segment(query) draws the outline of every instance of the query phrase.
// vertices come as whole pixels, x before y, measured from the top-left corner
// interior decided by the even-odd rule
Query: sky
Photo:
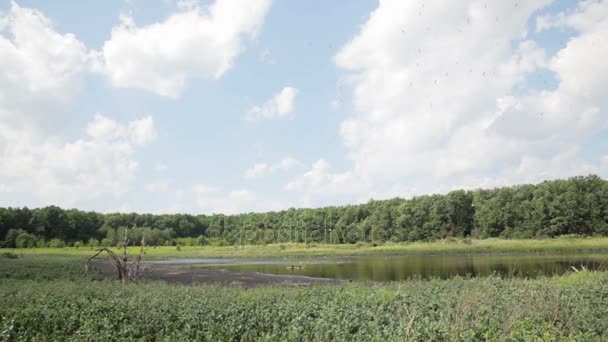
[[[0,207],[52,205],[104,212],[227,214],[362,203],[370,200],[448,192],[455,189],[489,188],[590,174],[608,177],[608,0],[455,1],[389,0],[372,1],[208,0],[0,1]]]

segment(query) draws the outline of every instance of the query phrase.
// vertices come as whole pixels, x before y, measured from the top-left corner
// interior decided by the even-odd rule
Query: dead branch
[[[142,236],[139,254],[133,262],[129,263],[128,256],[127,247],[130,241],[128,238],[128,228],[125,227],[124,231],[125,231],[123,243],[122,245],[123,249],[122,257],[120,257],[112,250],[106,247],[98,249],[94,255],[87,259],[85,266],[85,271],[88,271],[91,260],[97,258],[101,253],[106,252],[113,261],[118,273],[118,278],[123,284],[129,281],[134,281],[142,276],[144,269],[141,265],[142,260],[147,251],[143,234]]]

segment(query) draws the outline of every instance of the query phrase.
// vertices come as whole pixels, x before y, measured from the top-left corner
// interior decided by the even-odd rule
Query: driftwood
[[[141,264],[142,259],[148,250],[145,246],[145,239],[143,233],[140,245],[140,251],[134,261],[130,262],[128,260],[128,256],[127,247],[129,243],[128,234],[129,229],[125,227],[124,232],[123,251],[122,256],[117,255],[114,251],[106,247],[98,249],[94,255],[87,259],[85,266],[85,271],[89,270],[91,261],[104,252],[106,252],[113,261],[118,273],[118,278],[123,284],[129,281],[134,281],[142,277],[145,268]]]

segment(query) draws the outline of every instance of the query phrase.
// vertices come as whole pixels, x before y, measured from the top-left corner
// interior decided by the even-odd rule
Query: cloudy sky
[[[592,173],[608,178],[608,1],[516,1],[439,1],[363,0],[359,1],[219,0],[6,1],[0,0],[0,206],[38,206],[53,205],[105,212],[128,211],[159,213],[232,213],[365,202],[369,200],[523,183]]]

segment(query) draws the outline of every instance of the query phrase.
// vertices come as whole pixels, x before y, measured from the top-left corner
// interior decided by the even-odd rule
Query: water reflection
[[[495,274],[512,277],[536,277],[540,275],[557,275],[571,271],[572,266],[579,268],[583,266],[592,270],[608,268],[608,254],[525,254],[523,255],[447,255],[425,256],[380,256],[332,257],[297,259],[249,260],[227,259],[208,259],[188,260],[187,264],[196,267],[220,268],[232,271],[244,271],[274,274],[302,275],[315,277],[381,281],[403,280],[415,277],[428,278],[447,278],[455,276],[485,276]],[[178,260],[170,260],[165,263],[182,263]],[[299,265],[303,267],[290,267]]]

